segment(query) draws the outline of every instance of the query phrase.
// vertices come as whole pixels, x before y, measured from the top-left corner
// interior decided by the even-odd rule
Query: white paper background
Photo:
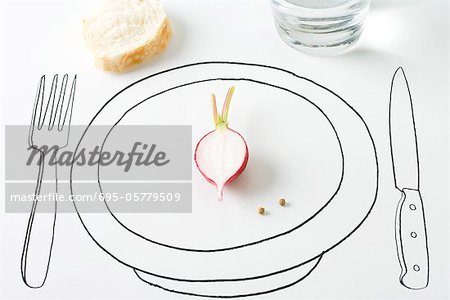
[[[307,280],[296,286],[261,298],[270,299],[290,298],[294,299],[448,299],[449,266],[448,253],[448,92],[449,14],[447,1],[396,1],[374,0],[361,41],[353,51],[340,57],[322,58],[307,56],[288,47],[278,38],[273,25],[269,3],[265,1],[205,1],[165,0],[164,5],[173,25],[174,35],[168,51],[153,61],[123,75],[108,74],[95,69],[89,52],[85,49],[81,34],[81,18],[91,13],[98,3],[93,1],[2,1],[0,7],[0,96],[2,108],[1,124],[28,124],[37,80],[41,75],[66,72],[79,74],[76,108],[73,119],[73,124],[87,124],[102,104],[121,88],[149,74],[175,66],[198,61],[217,60],[229,60],[267,64],[291,70],[325,85],[338,93],[359,111],[369,125],[377,146],[380,169],[380,191],[375,210],[361,229],[342,245],[327,255],[319,267]],[[26,215],[6,215],[0,210],[0,295],[4,298],[135,298],[178,299],[185,298],[150,287],[137,280],[130,270],[115,262],[94,245],[82,228],[76,215],[59,215],[53,258],[49,278],[44,288],[35,291],[25,287],[20,278],[20,256],[27,219]],[[388,103],[390,79],[395,69],[401,65],[406,69],[414,100],[420,151],[421,171],[421,189],[427,216],[430,254],[430,286],[422,291],[410,291],[401,286],[397,280],[399,272],[393,236],[393,219],[399,195],[393,188],[388,141]],[[3,196],[3,184],[0,191]]]

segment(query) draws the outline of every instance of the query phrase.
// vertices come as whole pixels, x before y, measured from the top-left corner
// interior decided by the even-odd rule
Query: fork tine
[[[65,99],[65,96],[67,88],[68,74],[64,74],[61,84],[58,100],[56,104],[55,109],[52,111],[54,112],[50,121],[49,126],[51,130],[53,128],[56,121],[58,118],[58,124],[60,121],[61,117]]]
[[[58,76],[57,74],[53,76],[52,84],[49,96],[47,103],[43,112],[41,111],[38,127],[38,129],[42,129],[43,126],[45,122],[48,118],[51,120],[53,113],[55,96],[57,87],[58,80]],[[49,107],[50,109],[50,117],[48,117],[49,111]],[[51,103],[51,108],[50,106]],[[49,124],[50,126],[50,121]]]
[[[34,127],[38,124],[41,117],[40,117],[42,110],[44,96],[45,88],[45,75],[42,75],[40,79],[37,90],[34,104],[33,108],[29,132],[29,145],[33,147],[33,143],[32,136],[34,131]],[[39,115],[36,123],[36,118],[39,113]]]
[[[61,115],[59,119],[58,126],[58,131],[62,131],[67,119],[67,126],[69,127],[71,123],[72,113],[74,100],[75,98],[75,93],[76,87],[77,75],[75,75],[72,84],[70,92],[69,101],[68,99],[67,107],[64,113],[64,116]]]
[[[40,116],[42,109],[44,95],[45,89],[45,75],[43,75],[40,80],[39,83],[37,91],[34,105],[32,113],[32,118],[31,125],[35,126],[36,122],[36,116],[38,112],[38,108],[39,109],[39,113],[38,122],[39,123]]]

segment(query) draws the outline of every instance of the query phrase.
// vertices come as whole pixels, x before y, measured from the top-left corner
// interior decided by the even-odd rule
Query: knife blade
[[[395,72],[391,84],[389,111],[389,125],[390,145],[395,187],[401,192],[401,198],[397,206],[395,221],[395,234],[397,250],[397,254],[401,269],[399,280],[402,285],[410,289],[422,289],[428,286],[429,280],[429,256],[425,216],[421,194],[419,190],[420,176],[417,136],[412,99],[409,86],[404,69],[400,67]]]

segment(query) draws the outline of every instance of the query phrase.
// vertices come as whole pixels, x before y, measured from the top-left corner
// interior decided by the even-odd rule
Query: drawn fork
[[[58,92],[58,75],[54,75],[48,99],[45,104],[45,74],[40,80],[32,113],[31,124],[29,130],[28,143],[31,151],[38,151],[39,157],[39,168],[34,196],[27,226],[21,258],[21,272],[24,283],[31,288],[39,288],[43,286],[47,278],[51,257],[54,239],[57,210],[57,200],[53,198],[46,201],[52,201],[50,214],[40,213],[36,214],[41,200],[37,197],[50,193],[58,194],[57,164],[46,164],[46,158],[55,159],[59,150],[67,146],[69,137],[76,83],[76,74],[73,79],[68,100],[66,100],[66,93],[69,76],[65,73]],[[44,179],[51,179],[51,190],[47,190],[42,185]]]

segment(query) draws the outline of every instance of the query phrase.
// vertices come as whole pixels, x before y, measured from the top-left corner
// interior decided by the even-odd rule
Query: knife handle
[[[398,258],[401,266],[400,283],[404,286],[410,289],[422,289],[428,286],[429,278],[429,258],[425,218],[422,199],[419,190],[405,189],[402,190],[402,197],[397,207],[395,228]]]

